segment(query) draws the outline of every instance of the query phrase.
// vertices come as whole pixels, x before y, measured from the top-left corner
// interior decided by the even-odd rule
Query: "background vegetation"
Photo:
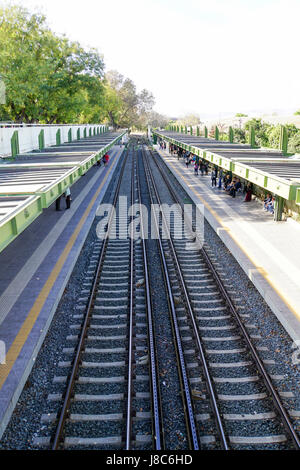
[[[262,119],[257,119],[253,118],[246,122],[244,128],[234,128],[234,141],[236,142],[247,143],[247,135],[251,125],[255,130],[255,141],[257,146],[260,147],[279,148],[280,134],[281,125],[273,125],[269,123],[262,121]],[[293,153],[300,153],[300,129],[293,124],[286,124],[285,126],[287,130],[288,138],[288,152]]]
[[[95,49],[86,50],[79,43],[71,41],[64,36],[58,36],[49,29],[44,15],[31,12],[19,6],[11,6],[6,8],[0,6],[0,78],[6,87],[6,103],[0,105],[0,121],[8,121],[30,123],[107,123],[115,127],[130,127],[145,128],[148,124],[157,126],[163,125],[168,119],[151,110],[155,102],[152,93],[144,89],[139,94],[132,80],[124,77],[116,71],[105,72],[104,57]]]

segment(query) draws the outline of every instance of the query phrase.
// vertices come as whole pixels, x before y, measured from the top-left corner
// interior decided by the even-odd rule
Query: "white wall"
[[[89,136],[89,129],[92,128],[92,133],[94,127],[104,128],[104,125],[98,125],[67,125],[61,126],[57,125],[41,126],[15,127],[0,127],[0,157],[6,157],[11,156],[11,138],[16,129],[18,132],[20,153],[28,152],[39,148],[38,137],[42,129],[44,129],[45,146],[47,147],[56,144],[56,134],[59,128],[61,130],[61,143],[68,142],[68,134],[70,127],[72,130],[72,140],[77,140],[77,131],[80,127],[80,137],[83,138],[84,129],[87,128],[87,136]]]

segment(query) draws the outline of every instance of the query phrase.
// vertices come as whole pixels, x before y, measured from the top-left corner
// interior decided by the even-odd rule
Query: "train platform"
[[[279,222],[274,221],[271,214],[265,212],[261,203],[255,200],[248,203],[243,202],[244,198],[241,193],[235,198],[230,197],[223,189],[211,188],[211,175],[205,176],[195,176],[193,165],[187,168],[182,158],[179,162],[177,156],[173,156],[155,146],[154,146],[169,168],[195,203],[203,205],[205,218],[210,224],[230,251],[261,294],[271,309],[294,341],[300,342],[300,224],[289,218],[285,221]]]
[[[274,211],[274,220],[278,221],[282,221],[286,213],[294,216],[299,214],[300,200],[300,162],[299,155],[287,156],[287,150],[283,144],[285,140],[283,137],[285,133],[281,134],[280,145],[281,149],[275,149],[259,148],[255,146],[254,135],[252,135],[252,145],[246,144],[239,144],[232,141],[219,140],[197,136],[191,136],[174,132],[154,130],[153,133],[154,141],[165,140],[167,152],[170,149],[169,145],[174,145],[197,156],[218,167],[237,176],[248,182],[253,186],[254,192],[259,191],[272,194],[275,198]]]
[[[100,161],[108,150],[122,140],[126,131],[111,132],[78,140],[17,155],[13,160],[0,164],[0,252],[10,243],[48,207],[56,200],[65,193],[66,189],[70,187],[88,171],[96,162]]]
[[[65,203],[61,201],[61,212],[55,211],[55,203],[44,210],[39,217],[0,253],[0,264],[2,268],[0,275],[0,337],[1,351],[7,354],[0,356],[0,438],[3,433],[34,363],[36,357],[46,335],[53,316],[91,226],[97,209],[113,176],[124,147],[113,146],[109,152],[110,160],[107,166],[92,166],[89,171],[72,186],[72,202],[70,210],[64,210]]]

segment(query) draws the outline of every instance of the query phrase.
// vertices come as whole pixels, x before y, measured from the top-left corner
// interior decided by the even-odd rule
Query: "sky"
[[[300,37],[299,32],[300,0],[96,0],[18,0],[14,2],[33,10],[37,8],[45,14],[49,25],[56,33],[65,34],[70,39],[79,41],[84,46],[97,48],[104,57],[106,71],[113,69],[132,79],[139,90],[146,88],[154,94],[156,102],[155,110],[169,116],[176,117],[195,112],[201,117],[216,116],[221,118],[230,113],[258,111],[295,110],[300,108],[300,66],[299,53]],[[1,5],[6,5],[12,2],[0,0]]]

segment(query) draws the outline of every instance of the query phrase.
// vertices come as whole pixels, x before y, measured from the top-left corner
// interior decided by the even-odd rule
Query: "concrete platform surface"
[[[92,223],[97,209],[111,180],[124,147],[114,146],[109,153],[111,157],[107,167],[94,166],[72,186],[72,202],[70,210],[65,210],[65,200],[61,201],[61,212],[56,212],[54,203],[0,254],[0,343],[5,350],[5,363],[0,359],[0,438],[3,433],[34,363],[36,357],[45,337],[57,306],[74,267]]]
[[[235,199],[231,197],[222,189],[212,188],[210,172],[208,176],[195,175],[193,165],[187,168],[182,159],[178,161],[176,156],[172,156],[165,151],[158,150],[158,146],[154,146],[160,154],[172,172],[180,182],[195,203],[204,205],[204,216],[218,234],[265,300],[294,341],[300,341],[300,224],[290,218],[285,222],[275,222],[272,215],[264,211],[261,203],[254,200],[248,203],[243,203],[244,197],[240,193]]]

